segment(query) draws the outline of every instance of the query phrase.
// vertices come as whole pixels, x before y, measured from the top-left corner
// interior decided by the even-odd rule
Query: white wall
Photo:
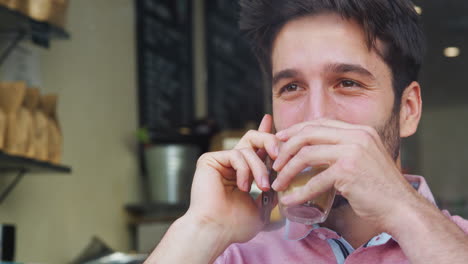
[[[0,223],[14,223],[17,227],[17,260],[26,262],[57,263],[67,263],[85,247],[93,235],[97,235],[116,250],[129,250],[129,236],[123,207],[126,202],[138,200],[138,166],[135,151],[134,133],[137,127],[137,102],[134,15],[133,0],[75,0],[70,2],[67,30],[71,33],[73,39],[66,41],[53,41],[50,50],[41,50],[41,58],[43,85],[43,92],[59,92],[59,116],[64,136],[64,154],[63,163],[73,167],[73,174],[53,174],[27,175],[7,199],[0,207]]]

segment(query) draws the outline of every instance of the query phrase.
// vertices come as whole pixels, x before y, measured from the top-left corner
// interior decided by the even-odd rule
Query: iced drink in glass
[[[302,204],[286,206],[279,202],[280,212],[287,218],[292,221],[308,225],[320,223],[325,221],[332,207],[335,196],[336,190],[333,188],[321,194],[317,197]],[[286,195],[292,193],[306,184],[310,179],[328,168],[328,165],[319,166],[309,167],[305,169],[297,175],[295,176],[286,190],[278,193],[279,201],[281,201],[281,197]]]

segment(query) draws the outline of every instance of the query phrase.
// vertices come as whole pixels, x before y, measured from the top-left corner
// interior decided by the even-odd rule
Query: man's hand
[[[367,220],[375,222],[382,228],[389,227],[391,219],[390,215],[399,216],[395,213],[409,202],[418,199],[418,194],[403,177],[381,140],[378,134],[373,128],[350,124],[334,120],[319,120],[297,124],[276,134],[282,142],[280,153],[272,168],[280,172],[272,188],[278,191],[286,189],[293,177],[306,167],[324,164],[329,164],[329,168],[313,178],[302,188],[289,196],[283,197],[282,202],[286,204],[298,204],[314,198],[329,189],[334,188],[346,198],[357,215]]]
[[[321,193],[331,188],[336,188],[349,202],[354,212],[362,218],[375,223],[384,231],[390,233],[399,244],[412,263],[465,263],[468,256],[468,236],[433,205],[415,191],[402,175],[381,140],[377,132],[372,128],[331,120],[319,120],[310,122],[298,124],[277,133],[277,137],[283,142],[280,148],[280,154],[272,167],[279,172],[276,180],[271,187],[279,191],[284,190],[294,176],[308,166],[328,164],[329,168],[311,179],[304,187],[297,192],[283,198],[281,202],[288,204],[299,204],[315,197]]]
[[[161,243],[147,261],[147,263],[186,263],[189,258],[191,263],[210,263],[231,244],[238,242],[246,242],[254,237],[263,227],[259,206],[249,195],[250,187],[254,179],[262,190],[268,190],[270,186],[266,168],[263,162],[263,158],[268,155],[274,159],[278,156],[278,140],[275,135],[271,134],[272,126],[272,118],[269,114],[264,116],[258,131],[250,131],[244,136],[233,150],[214,152],[203,154],[199,159],[193,181],[190,206],[186,214],[171,227]]]

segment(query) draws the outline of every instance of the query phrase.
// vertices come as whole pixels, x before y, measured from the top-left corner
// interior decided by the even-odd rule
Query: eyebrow
[[[293,78],[298,76],[299,75],[300,75],[299,71],[294,69],[287,69],[280,71],[273,76],[272,81],[273,86],[277,84],[280,80],[285,79]]]
[[[362,66],[357,64],[336,63],[332,63],[334,64],[330,64],[325,67],[327,73],[328,72],[332,72],[336,74],[351,73],[355,73],[371,79],[376,80],[375,76],[368,70]]]
[[[368,70],[362,66],[358,64],[336,63],[332,63],[325,66],[325,72],[331,72],[336,74],[351,73],[355,73],[371,79],[376,80],[375,76]],[[300,75],[300,71],[293,69],[287,69],[280,71],[273,76],[272,81],[273,86],[283,79],[287,79],[294,78]]]

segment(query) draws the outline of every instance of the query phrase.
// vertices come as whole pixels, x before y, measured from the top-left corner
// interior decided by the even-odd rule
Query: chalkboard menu
[[[165,133],[175,131],[179,128],[190,124],[193,120],[192,67],[192,42],[191,31],[192,19],[191,0],[135,0],[137,16],[137,36],[138,70],[140,117],[140,126],[148,127],[152,131]]]
[[[262,76],[258,64],[247,43],[240,34],[238,27],[238,18],[239,10],[238,1],[230,0],[206,0],[206,20],[207,56],[208,78],[208,108],[209,114],[217,123],[221,129],[232,129],[243,128],[247,122],[260,120],[264,112],[264,108],[262,84]]]

